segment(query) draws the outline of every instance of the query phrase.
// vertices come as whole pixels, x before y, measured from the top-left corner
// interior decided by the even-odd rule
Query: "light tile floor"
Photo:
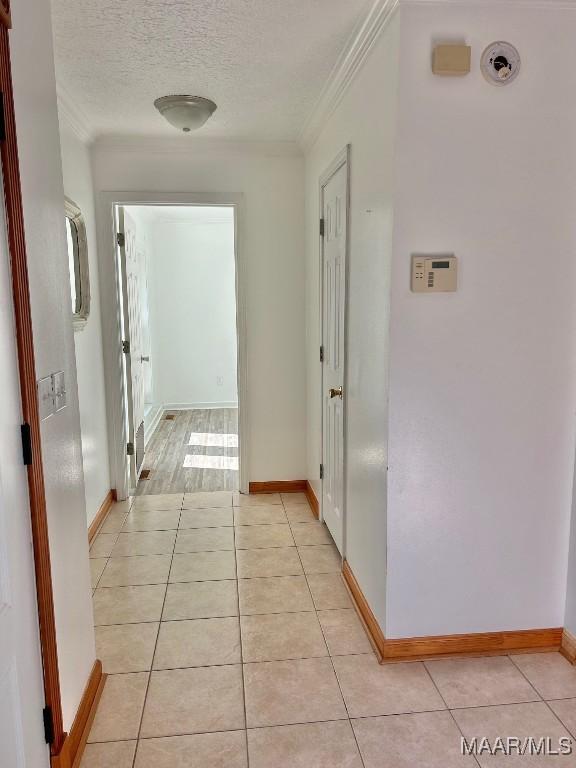
[[[80,768],[443,768],[553,764],[576,767],[576,738],[574,755],[553,757],[462,756],[461,736],[576,737],[576,669],[558,654],[533,654],[378,665],[342,579],[340,558],[325,527],[315,520],[303,494],[240,497],[236,492],[149,495],[115,507],[91,549],[97,653],[109,675]]]

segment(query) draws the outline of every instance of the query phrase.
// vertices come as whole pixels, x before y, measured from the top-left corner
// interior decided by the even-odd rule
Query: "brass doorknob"
[[[340,397],[338,398],[342,399],[343,397],[343,390],[341,385],[340,387],[336,388],[330,388],[329,390],[329,394],[330,398]]]

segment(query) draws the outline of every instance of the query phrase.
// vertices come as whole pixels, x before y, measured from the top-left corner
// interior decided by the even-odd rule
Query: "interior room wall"
[[[65,371],[68,406],[42,424],[42,447],[46,493],[64,728],[69,730],[95,659],[95,655],[82,458],[80,419],[78,403],[73,332],[69,309],[70,303],[67,253],[64,216],[64,196],[52,44],[50,4],[48,0],[21,0],[12,7],[13,27],[10,33],[16,115],[35,347],[37,378],[59,371]]]
[[[304,269],[303,242],[303,161],[294,146],[218,142],[206,143],[192,137],[175,137],[175,142],[97,142],[93,150],[93,165],[95,185],[98,192],[115,190],[154,193],[193,192],[242,195],[239,241],[246,270],[248,399],[250,418],[250,454],[248,459],[250,480],[284,480],[300,479],[306,476],[305,443]]]
[[[307,434],[308,478],[320,496],[319,467],[321,460],[321,367],[319,363],[320,330],[319,178],[346,144],[351,144],[350,184],[351,188],[349,277],[348,286],[348,373],[345,389],[347,421],[346,449],[347,453],[345,556],[382,628],[385,620],[386,566],[386,492],[388,397],[388,334],[390,310],[390,269],[392,258],[394,155],[398,69],[399,18],[396,14],[386,28],[337,108],[327,121],[321,134],[306,156],[307,365]]]
[[[152,242],[150,266],[152,351],[154,361],[155,395],[157,402],[167,407],[234,407],[238,403],[234,239],[234,218],[232,209],[224,209],[218,214],[220,221],[202,221],[202,209],[198,209],[195,221],[183,223],[164,223],[157,221],[151,224]]]
[[[388,530],[387,634],[390,638],[563,626],[568,532],[574,459],[574,414],[576,406],[575,321],[576,102],[569,97],[576,61],[574,11],[479,3],[407,5],[402,11],[398,161],[392,292]],[[415,295],[408,289],[411,253],[453,253],[460,259],[458,292],[444,295]],[[523,65],[517,81],[503,88],[490,86],[480,73],[479,58],[486,45],[503,38],[518,47]],[[430,66],[431,45],[442,40],[464,40],[472,46],[472,72],[462,78],[433,77]]]
[[[82,441],[82,450],[86,505],[88,525],[92,522],[111,487],[110,480],[106,410],[99,279],[96,246],[96,229],[93,184],[89,149],[75,134],[64,115],[60,112],[60,133],[65,194],[76,203],[82,212],[85,220],[88,249],[91,301],[89,318],[84,328],[74,333]]]

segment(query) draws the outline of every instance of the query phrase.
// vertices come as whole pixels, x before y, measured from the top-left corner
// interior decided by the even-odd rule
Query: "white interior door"
[[[137,244],[137,231],[135,222],[124,208],[119,208],[119,242],[122,279],[123,309],[123,338],[125,349],[125,359],[128,441],[133,450],[129,456],[131,489],[135,489],[144,457],[144,423],[145,401],[145,380],[143,368],[144,360],[142,345],[142,273]]]
[[[42,720],[44,700],[30,517],[26,470],[23,464],[20,430],[22,420],[9,263],[4,212],[0,205],[0,369],[3,373],[2,394],[0,401],[0,745],[0,765],[12,768],[24,768],[30,766],[49,766],[49,751],[44,739]]]
[[[322,335],[323,357],[322,365],[323,447],[322,515],[338,548],[342,553],[344,530],[344,409],[343,405],[345,373],[345,329],[348,165],[345,159],[322,186],[322,214],[324,225],[322,256]]]

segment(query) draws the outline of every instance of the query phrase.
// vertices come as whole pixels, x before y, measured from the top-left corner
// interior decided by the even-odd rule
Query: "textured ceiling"
[[[219,107],[214,115],[195,135],[214,138],[294,140],[312,109],[329,74],[353,30],[371,4],[366,0],[52,0],[57,81],[69,100],[83,113],[94,135],[175,136],[175,129],[169,126],[152,106],[155,97],[175,93],[189,93],[213,99]]]

